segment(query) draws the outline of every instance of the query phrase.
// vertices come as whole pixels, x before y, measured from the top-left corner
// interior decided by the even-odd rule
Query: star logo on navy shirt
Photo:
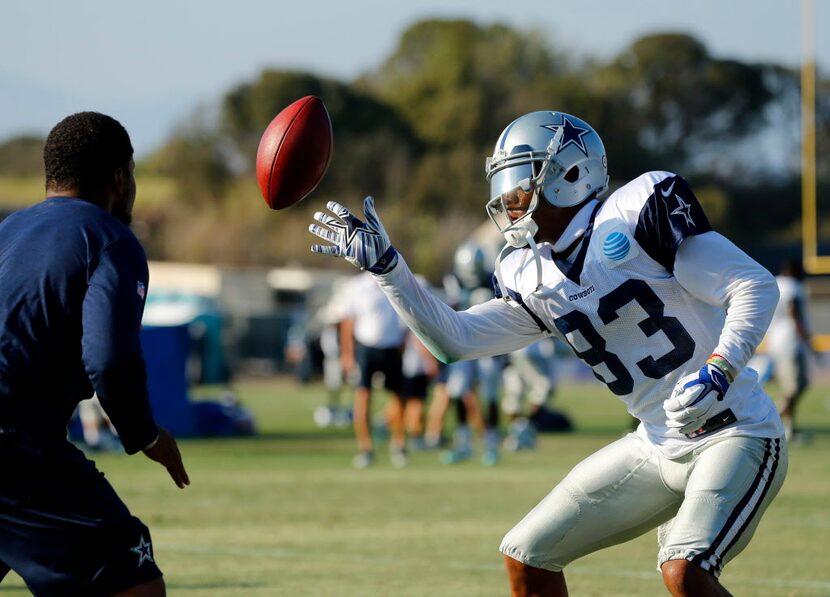
[[[569,145],[574,145],[588,157],[588,152],[583,137],[589,133],[590,129],[580,127],[573,123],[568,118],[563,116],[563,124],[558,124],[542,125],[543,127],[555,132],[561,128],[563,133],[559,146],[556,152],[557,154],[563,150]]]
[[[139,544],[134,547],[130,548],[130,550],[139,556],[138,566],[141,566],[145,561],[154,562],[152,555],[152,545],[150,542],[146,542],[142,533]]]
[[[694,221],[690,212],[692,206],[684,201],[679,195],[675,194],[674,196],[678,202],[678,207],[673,210],[670,215],[680,215],[684,217],[687,226],[694,226]]]

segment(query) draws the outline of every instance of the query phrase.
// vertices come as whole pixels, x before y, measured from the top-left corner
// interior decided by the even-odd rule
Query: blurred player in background
[[[484,446],[481,462],[487,466],[497,464],[499,457],[498,449],[501,439],[499,427],[499,404],[502,371],[505,363],[505,356],[492,356],[470,361],[465,361],[449,364],[446,373],[446,392],[449,404],[455,405],[457,423],[453,436],[453,447],[440,455],[444,464],[454,464],[469,459],[473,453],[473,428],[483,434]],[[452,274],[445,276],[444,285],[447,303],[455,309],[465,309],[493,298],[492,276],[495,251],[491,255],[484,243],[471,239],[460,244],[454,254]],[[437,410],[441,404],[437,402],[433,405]],[[437,412],[432,421],[439,420]]]
[[[480,408],[477,392],[479,381],[479,361],[461,361],[447,365],[445,389],[446,401],[442,404],[436,401],[430,413],[432,424],[430,436],[435,437],[436,431],[441,429],[446,413],[451,410],[456,414],[456,424],[453,432],[451,448],[440,454],[440,461],[445,464],[454,464],[470,459],[473,453],[473,428],[479,433],[484,433],[484,422]],[[441,418],[439,423],[439,413]]]
[[[608,187],[607,160],[602,140],[588,123],[566,113],[541,111],[524,115],[503,130],[485,167],[491,190],[487,211],[508,242],[495,265],[502,297],[458,313],[419,288],[406,264],[392,246],[369,197],[364,202],[365,223],[340,204],[327,204],[333,215],[317,212],[309,231],[330,244],[313,246],[312,251],[339,255],[372,273],[405,321],[440,359],[450,361],[507,353],[557,333],[641,422],[638,428],[580,463],[506,535],[501,546],[514,596],[568,594],[563,569],[578,557],[638,536],[658,526],[658,564],[665,586],[674,596],[729,596],[718,579],[723,567],[748,544],[764,512],[784,482],[788,459],[782,424],[772,400],[761,390],[754,370],[744,367],[765,333],[779,295],[773,276],[712,228],[685,179],[668,172],[649,172],[636,178],[602,201],[598,199]]]
[[[357,383],[353,406],[353,422],[359,451],[353,460],[353,467],[361,469],[374,464],[375,457],[370,424],[372,412],[371,401],[373,377],[378,373],[383,375],[385,389],[389,392],[389,403],[384,410],[390,427],[390,460],[397,469],[409,463],[405,447],[405,433],[403,420],[402,383],[402,353],[407,330],[384,294],[378,288],[370,274],[364,273],[353,278],[343,291],[344,302],[341,314],[343,318],[340,325],[340,349],[343,369],[348,377],[356,370]]]
[[[505,449],[513,451],[536,448],[536,432],[561,431],[570,431],[571,423],[562,413],[552,410],[548,407],[556,388],[555,344],[552,338],[546,338],[509,354],[508,364],[504,371],[504,397],[501,405],[510,422],[508,435],[505,439]]]
[[[767,333],[766,340],[767,352],[772,361],[774,376],[783,394],[780,406],[780,413],[788,440],[794,436],[794,422],[797,403],[808,386],[809,380],[809,357],[812,353],[811,334],[807,306],[808,300],[805,282],[806,274],[799,260],[786,262],[776,279],[780,294],[780,298]]]
[[[117,433],[98,399],[97,394],[78,403],[77,412],[81,425],[83,442],[91,451],[122,451],[123,447],[117,437]]]
[[[424,434],[425,426],[426,402],[431,384],[438,376],[438,361],[412,332],[407,334],[402,361],[402,387],[401,394],[404,408],[403,417],[405,430],[409,440],[409,445],[415,450],[422,450],[425,446]]]
[[[302,322],[303,334],[306,338],[305,343],[315,342],[320,350],[323,382],[327,395],[326,405],[315,408],[313,416],[315,423],[321,427],[343,427],[352,425],[352,415],[351,404],[344,404],[343,390],[346,385],[340,350],[341,323],[344,317],[343,308],[348,302],[344,294],[345,282],[336,282],[330,290],[327,300],[315,310],[309,321]],[[309,354],[312,350],[308,348],[304,351]],[[351,402],[351,396],[347,399]]]
[[[175,441],[165,430],[156,426],[148,399],[145,366],[138,337],[148,284],[148,268],[144,251],[128,227],[136,193],[132,144],[126,131],[115,119],[95,112],[82,112],[63,119],[49,133],[44,149],[47,200],[12,215],[0,224],[0,393],[0,453],[4,465],[0,483],[0,562],[20,575],[34,595],[165,595],[165,585],[155,561],[148,527],[132,515],[94,464],[66,440],[67,424],[78,402],[96,393],[128,454],[140,452],[163,465],[179,488],[190,483]]]
[[[425,450],[434,450],[443,447],[447,441],[444,435],[444,419],[450,404],[450,399],[447,384],[450,366],[437,360],[437,374],[433,383],[431,400],[427,411],[423,446]]]

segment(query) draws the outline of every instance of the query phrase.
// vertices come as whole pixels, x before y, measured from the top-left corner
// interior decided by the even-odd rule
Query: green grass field
[[[152,529],[156,560],[165,573],[169,594],[176,596],[273,595],[400,596],[497,596],[509,594],[498,548],[501,536],[579,460],[620,435],[628,424],[621,404],[596,383],[562,385],[555,403],[570,414],[578,428],[575,433],[543,436],[537,451],[505,455],[498,467],[487,468],[474,461],[449,467],[439,464],[435,453],[415,453],[408,469],[392,469],[382,448],[377,466],[362,472],[350,468],[354,444],[349,430],[317,429],[312,422],[312,410],[325,402],[320,385],[299,386],[288,380],[239,382],[236,387],[243,402],[255,412],[260,430],[258,437],[226,440],[185,440],[180,443],[193,485],[179,491],[160,467],[141,456],[100,455],[96,461],[126,502]],[[830,385],[815,386],[804,400],[801,420],[813,435],[809,445],[792,447],[788,481],[765,517],[751,545],[724,571],[722,582],[737,596],[830,596],[830,570],[825,568],[830,549],[830,410]],[[574,563],[566,572],[572,596],[647,596],[664,594],[660,575],[655,571],[656,537],[651,533],[632,542],[596,553]],[[11,573],[0,587],[0,595],[28,595],[20,579]]]

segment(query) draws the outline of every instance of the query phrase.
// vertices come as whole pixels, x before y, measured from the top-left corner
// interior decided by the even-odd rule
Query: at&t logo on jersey
[[[628,238],[622,232],[611,232],[605,239],[603,243],[603,252],[606,257],[613,261],[619,261],[625,258],[631,250],[631,244]]]
[[[603,230],[599,237],[602,243],[601,247],[601,251],[608,267],[615,267],[632,259],[639,254],[638,244],[634,241],[626,231],[616,227],[609,230]]]

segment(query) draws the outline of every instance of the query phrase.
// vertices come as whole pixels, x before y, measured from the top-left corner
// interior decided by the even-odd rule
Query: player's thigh
[[[671,518],[679,506],[682,496],[669,490],[662,481],[656,452],[635,434],[629,434],[583,460],[527,515],[504,537],[500,550],[512,558],[534,567],[558,571],[577,558],[602,548],[623,542],[638,536]]]
[[[458,399],[472,390],[476,380],[476,374],[477,364],[473,361],[458,361],[447,366],[447,380],[446,385],[448,394],[451,399]]]
[[[430,380],[425,374],[419,374],[412,376],[405,376],[402,381],[401,390],[401,396],[405,398],[408,406],[410,401],[425,401],[428,393]]]
[[[524,391],[523,382],[515,365],[511,363],[503,370],[502,380],[504,389],[501,404],[503,412],[511,417],[519,414],[521,410],[521,398]]]
[[[481,388],[481,396],[484,402],[489,403],[497,403],[502,384],[502,374],[506,364],[506,359],[501,356],[495,356],[493,357],[485,357],[476,361],[478,367],[477,373]]]
[[[795,394],[799,391],[799,366],[797,356],[793,353],[787,353],[774,356],[774,377],[785,397],[789,397]]]
[[[401,395],[403,382],[403,375],[402,350],[398,347],[392,347],[388,348],[380,349],[379,354],[380,363],[379,370],[383,373],[384,379],[384,387],[394,394]]]
[[[355,359],[359,372],[358,388],[372,389],[372,378],[376,373],[384,371],[384,353],[383,349],[378,348],[356,343],[355,348]]]
[[[807,387],[809,378],[809,365],[806,350],[799,350],[795,358],[796,364],[796,384],[797,386],[796,393],[800,395]]]
[[[780,438],[729,437],[704,447],[696,457],[686,486],[685,497],[676,517],[662,528],[658,535],[660,543],[659,565],[670,559],[688,559],[717,576],[725,564],[743,550],[753,535],[764,512],[783,484],[788,465],[786,442]]]
[[[154,562],[149,531],[138,518],[133,517],[104,477],[82,453],[68,443],[45,446],[22,441],[13,447],[6,445],[3,450],[4,457],[14,457],[14,465],[5,464],[3,480],[0,484],[0,534],[5,538],[0,544],[0,559],[22,577],[36,595],[106,595],[162,576]]]

